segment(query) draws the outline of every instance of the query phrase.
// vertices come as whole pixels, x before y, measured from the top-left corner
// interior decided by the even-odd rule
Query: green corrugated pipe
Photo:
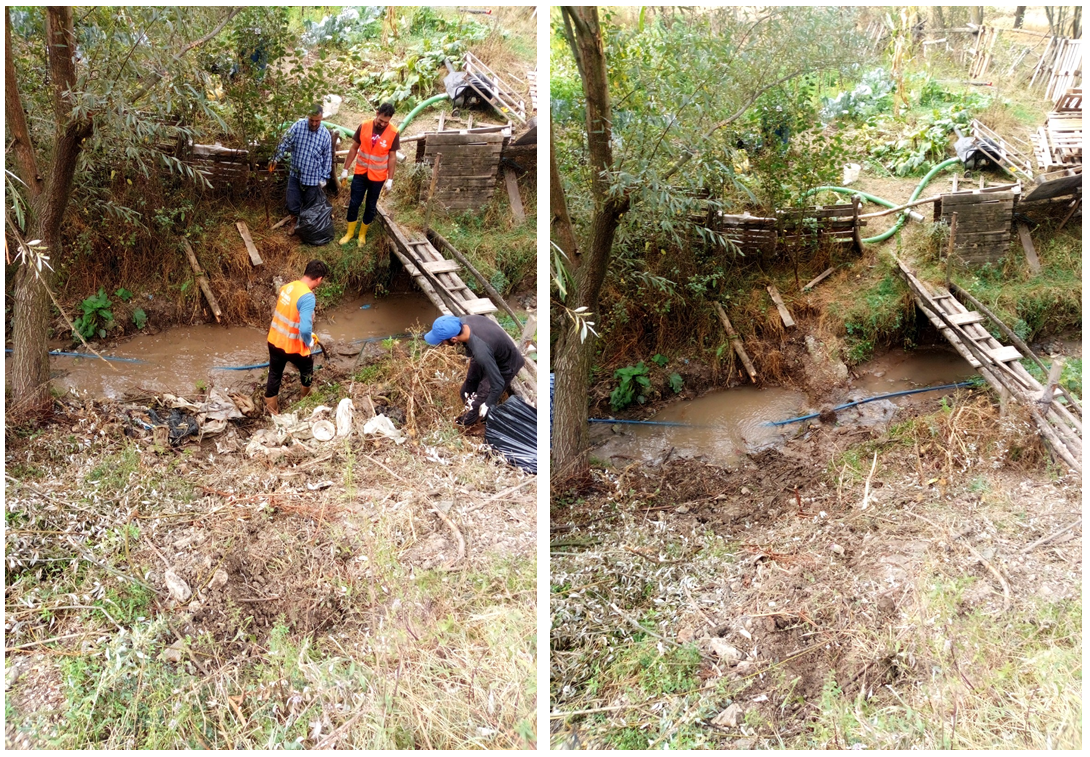
[[[441,101],[449,98],[449,94],[445,94],[436,95],[420,103],[412,109],[398,127],[399,133],[403,133],[407,127],[412,121],[421,111],[430,106]],[[343,136],[351,138],[355,135],[355,128],[350,128],[339,125],[323,119],[323,125],[336,130],[340,132]],[[295,122],[288,122],[280,126],[281,132],[291,126]]]
[[[399,134],[403,134],[408,126],[417,115],[426,108],[437,103],[449,98],[448,94],[444,93],[439,95],[434,96],[420,103],[412,110],[408,114],[398,127]]]
[[[831,186],[822,186],[811,190],[803,195],[807,196],[822,191],[831,191],[843,194],[858,195],[870,202],[890,208],[898,207],[897,204],[855,189]],[[901,204],[909,204],[915,201],[929,182],[941,171],[954,165],[960,165],[960,159],[955,157],[946,160],[933,167],[925,176],[917,186],[907,202]],[[900,230],[907,220],[908,216],[907,208],[899,217],[895,225],[885,232],[879,235],[861,240],[862,242],[870,244],[884,241]]]

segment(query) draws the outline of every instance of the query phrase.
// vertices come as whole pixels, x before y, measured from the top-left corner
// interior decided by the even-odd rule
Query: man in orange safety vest
[[[366,201],[362,222],[359,226],[358,247],[365,245],[367,229],[377,212],[377,202],[381,191],[391,189],[396,167],[399,138],[398,130],[390,123],[395,107],[389,102],[380,104],[373,120],[362,123],[355,133],[352,145],[347,153],[345,166],[340,175],[342,185],[347,183],[349,167],[354,171],[347,215],[348,227],[346,235],[339,240],[341,245],[348,244],[355,235],[359,207]]]
[[[272,415],[280,414],[278,396],[284,370],[289,361],[299,370],[302,388],[300,399],[310,395],[313,372],[313,361],[312,350],[317,346],[313,333],[313,318],[316,302],[313,292],[322,284],[329,271],[327,264],[320,260],[312,260],[307,264],[302,278],[284,285],[279,292],[268,336],[269,372],[265,397],[266,407]]]

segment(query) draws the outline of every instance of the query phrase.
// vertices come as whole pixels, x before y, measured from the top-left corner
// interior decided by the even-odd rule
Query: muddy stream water
[[[144,392],[177,394],[190,397],[196,392],[198,383],[249,390],[248,386],[263,379],[262,369],[238,371],[221,369],[267,363],[266,328],[202,324],[173,327],[154,335],[141,334],[101,353],[106,356],[145,361],[141,363],[111,361],[107,364],[96,358],[50,357],[53,381],[57,389],[87,393],[95,397],[119,398]],[[384,298],[360,297],[319,313],[316,317],[316,330],[320,340],[342,343],[392,335],[429,326],[439,313],[423,294],[393,294]],[[83,351],[69,346],[51,345],[55,349]]]
[[[591,454],[596,458],[622,464],[628,461],[658,462],[665,456],[703,459],[711,463],[729,468],[737,464],[744,454],[780,444],[786,439],[805,432],[809,422],[775,426],[769,422],[786,420],[818,411],[804,393],[785,389],[743,386],[709,393],[699,398],[670,404],[647,420],[686,424],[679,426],[592,423],[591,440],[596,447]],[[856,368],[857,377],[834,405],[895,392],[964,381],[975,374],[975,370],[954,351],[941,348],[923,348],[910,352],[896,350]],[[837,413],[838,424],[873,425],[887,422],[900,406],[913,402],[937,402],[942,391],[897,397],[857,406]]]

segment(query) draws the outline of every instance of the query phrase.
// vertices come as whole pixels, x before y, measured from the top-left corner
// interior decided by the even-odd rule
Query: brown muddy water
[[[591,424],[591,442],[596,445],[592,457],[622,465],[629,461],[657,463],[666,456],[699,459],[727,468],[735,467],[745,454],[776,445],[805,431],[811,421],[774,427],[770,422],[786,420],[819,411],[804,393],[785,389],[742,386],[709,393],[697,399],[675,403],[663,409],[647,420],[690,424],[680,427],[620,424]],[[941,348],[923,348],[910,352],[895,350],[858,367],[851,387],[831,406],[893,392],[965,381],[976,371],[954,351]],[[837,422],[841,425],[876,425],[888,422],[899,407],[912,402],[937,402],[942,393],[934,392],[880,400],[837,412]]]
[[[104,362],[95,358],[54,357],[50,359],[54,386],[61,391],[69,390],[101,398],[120,398],[137,394],[166,392],[188,396],[196,393],[198,385],[250,390],[247,385],[263,380],[265,368],[242,371],[216,370],[220,368],[268,363],[267,328],[203,324],[169,328],[155,335],[140,334],[101,353],[105,356],[138,359],[145,363]],[[374,337],[383,337],[428,327],[439,313],[422,293],[391,295],[383,298],[360,297],[316,314],[316,328],[320,340],[343,343]],[[76,352],[85,350],[67,345],[53,345],[54,349]]]

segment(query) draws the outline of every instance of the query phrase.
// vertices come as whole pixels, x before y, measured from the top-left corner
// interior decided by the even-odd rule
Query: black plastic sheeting
[[[332,207],[324,192],[319,187],[310,192],[305,205],[300,212],[296,232],[303,243],[314,246],[326,245],[333,240],[335,235],[334,224],[332,218]]]
[[[537,410],[517,397],[513,395],[505,402],[490,410],[485,419],[485,441],[510,463],[531,474],[537,474]]]

